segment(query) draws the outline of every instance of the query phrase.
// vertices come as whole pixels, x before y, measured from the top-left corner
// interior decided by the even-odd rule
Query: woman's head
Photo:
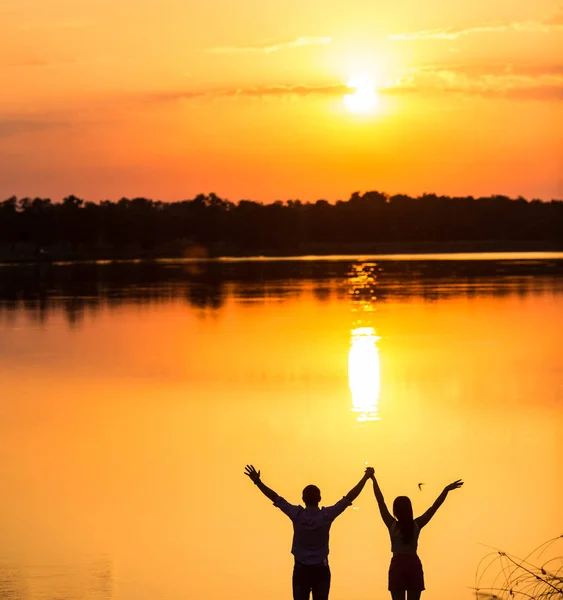
[[[411,502],[409,498],[405,496],[399,496],[394,500],[393,507],[393,513],[399,522],[403,520],[412,521],[413,519],[413,513],[412,506]]]
[[[394,500],[393,507],[393,513],[398,522],[403,539],[407,543],[411,541],[413,534],[413,525],[414,527],[412,505],[410,499],[405,496],[399,496]]]

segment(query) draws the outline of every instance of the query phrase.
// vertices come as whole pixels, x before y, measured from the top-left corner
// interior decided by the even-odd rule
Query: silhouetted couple
[[[342,499],[332,506],[320,508],[321,494],[319,488],[310,484],[303,489],[302,497],[305,507],[290,504],[261,481],[260,474],[252,465],[247,465],[244,472],[274,504],[292,520],[294,532],[292,550],[295,560],[292,583],[294,600],[308,600],[312,591],[313,600],[328,600],[331,576],[328,563],[329,545],[329,532],[332,522],[358,497],[368,479],[372,479],[374,492],[382,518],[389,531],[391,542],[392,557],[389,572],[389,589],[393,600],[418,600],[425,587],[422,566],[417,553],[417,544],[420,531],[429,521],[443,502],[449,492],[462,486],[463,482],[459,479],[445,487],[432,506],[421,516],[414,520],[410,498],[403,496],[397,497],[393,504],[393,517],[389,512],[371,466],[366,468],[364,476]]]

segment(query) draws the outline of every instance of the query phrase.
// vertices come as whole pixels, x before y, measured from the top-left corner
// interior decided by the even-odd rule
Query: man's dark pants
[[[293,596],[294,600],[308,600],[312,591],[312,600],[328,600],[331,577],[330,569],[328,564],[305,565],[296,561],[293,573]]]

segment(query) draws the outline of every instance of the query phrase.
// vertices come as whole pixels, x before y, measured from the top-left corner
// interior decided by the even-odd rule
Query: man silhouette
[[[304,488],[302,497],[305,507],[290,504],[261,481],[260,474],[252,465],[246,465],[245,473],[268,499],[291,519],[294,531],[292,549],[295,561],[292,582],[294,600],[309,600],[311,591],[313,600],[328,600],[331,577],[328,561],[329,547],[329,531],[332,523],[359,495],[368,479],[374,474],[373,467],[367,467],[363,478],[342,499],[332,506],[320,508],[321,494],[317,486],[309,485]]]

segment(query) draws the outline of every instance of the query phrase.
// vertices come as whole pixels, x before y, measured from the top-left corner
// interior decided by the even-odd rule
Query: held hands
[[[446,493],[459,488],[463,485],[464,482],[460,479],[459,479],[448,485],[443,489]]]
[[[372,467],[366,467],[364,477],[367,482],[367,479],[374,479],[374,468]]]
[[[253,465],[246,465],[245,470],[245,475],[247,475],[252,481],[252,482],[256,484],[260,479],[260,471],[256,471],[256,470]]]

